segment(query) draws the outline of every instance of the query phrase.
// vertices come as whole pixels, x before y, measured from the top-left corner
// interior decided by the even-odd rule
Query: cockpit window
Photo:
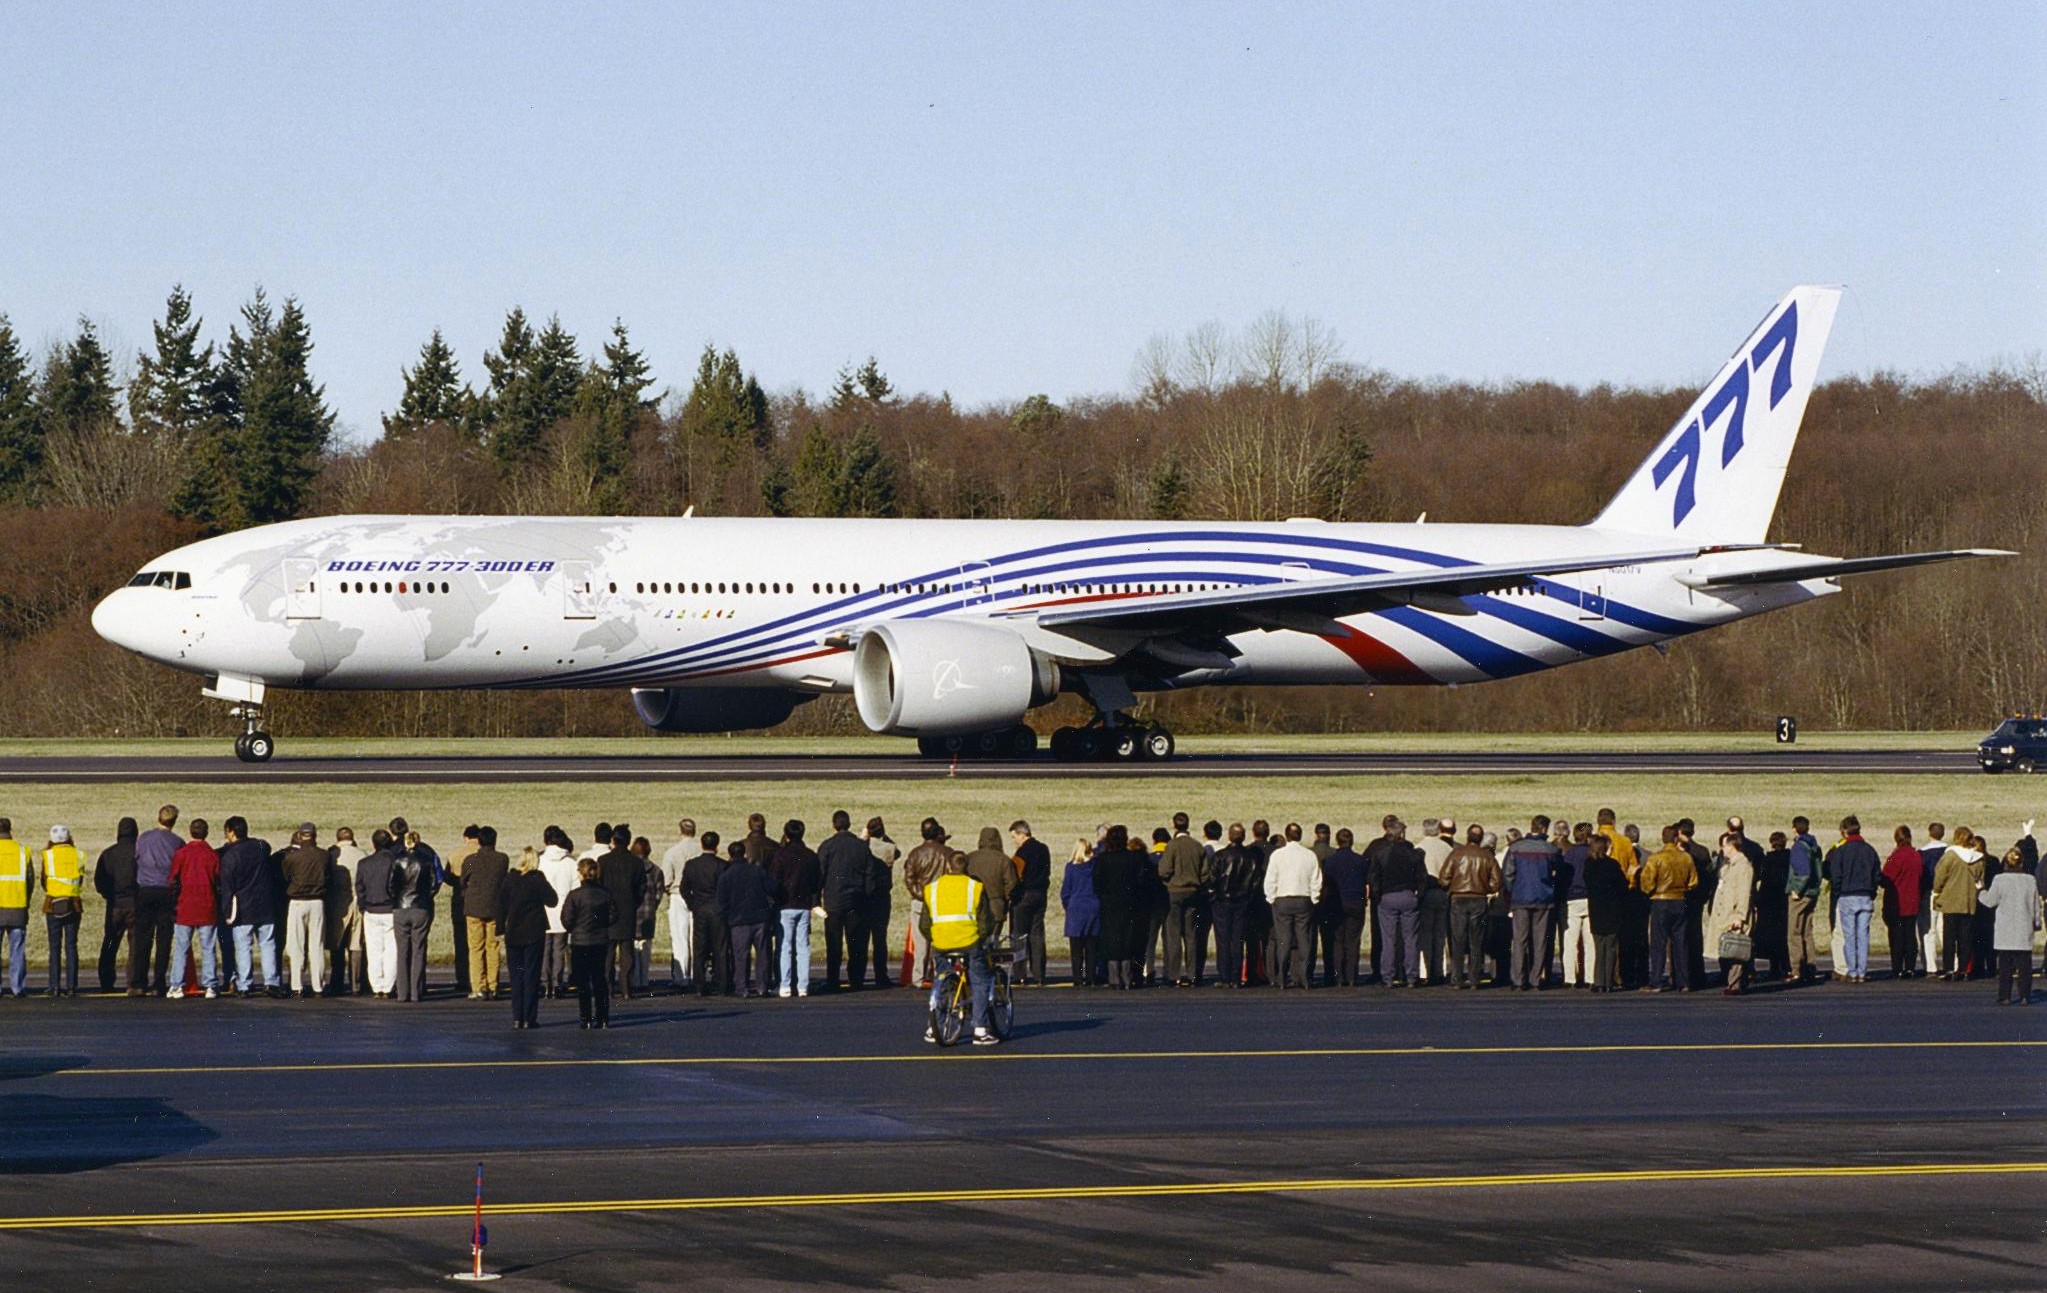
[[[191,586],[191,575],[187,572],[175,572],[173,577],[175,590],[188,590]]]
[[[190,572],[146,571],[136,574],[129,582],[128,587],[159,587],[177,590],[188,590],[191,586]]]

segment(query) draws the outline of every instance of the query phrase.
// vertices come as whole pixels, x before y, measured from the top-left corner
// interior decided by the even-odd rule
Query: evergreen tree
[[[40,402],[45,435],[76,434],[101,429],[117,420],[117,389],[113,380],[110,358],[90,321],[80,317],[78,336],[52,354],[45,366]]]
[[[644,356],[632,347],[624,322],[615,320],[612,340],[602,347],[603,365],[593,365],[581,384],[580,401],[582,419],[577,446],[579,462],[594,483],[593,504],[600,513],[617,514],[626,511],[631,494],[629,478],[633,459],[633,442],[642,419],[654,404],[643,394],[652,385],[651,370]]]
[[[1185,520],[1192,491],[1190,480],[1177,457],[1169,457],[1164,464],[1154,470],[1150,477],[1147,501],[1147,511],[1152,518],[1160,520]]]
[[[860,517],[884,517],[897,515],[897,474],[895,464],[885,453],[871,428],[863,426],[848,443],[843,454],[840,495],[842,509],[838,515]]]
[[[714,346],[707,345],[700,359],[699,369],[681,414],[681,429],[685,435],[728,446],[747,443],[757,450],[765,450],[772,442],[773,436],[766,395],[752,376],[744,373],[734,351],[717,352]]]
[[[131,423],[139,433],[166,433],[182,441],[202,431],[214,414],[214,389],[216,382],[213,347],[199,342],[202,321],[193,315],[190,296],[178,284],[170,292],[163,319],[153,325],[155,352],[138,355],[136,375],[128,390]]]
[[[0,314],[0,501],[23,500],[33,491],[40,475],[44,454],[44,437],[30,366],[7,317]]]
[[[206,383],[204,397],[207,416],[189,443],[190,468],[170,504],[174,514],[199,522],[211,531],[229,530],[246,524],[237,472],[237,455],[247,416],[246,398],[257,368],[277,327],[275,314],[260,284],[240,312],[240,325],[231,325],[228,342]]]
[[[842,411],[865,404],[879,404],[888,402],[893,398],[894,390],[892,384],[881,371],[874,356],[870,355],[857,370],[848,367],[840,370],[835,381],[832,406],[835,410]]]
[[[844,515],[844,459],[839,447],[820,425],[813,423],[805,433],[788,473],[788,505],[792,514],[819,517],[838,517]]]
[[[235,510],[239,524],[261,524],[296,517],[310,500],[313,484],[330,444],[336,415],[324,403],[324,389],[313,382],[309,368],[313,344],[302,308],[294,298],[287,298],[274,326],[260,333],[261,341],[243,355],[248,366],[241,385],[242,419],[233,436],[230,468],[236,488]]]
[[[502,467],[516,469],[537,459],[548,431],[573,411],[583,374],[575,340],[555,318],[536,336],[522,311],[516,308],[508,315],[497,352],[484,357],[492,388],[487,413],[489,448]]]
[[[386,436],[401,436],[432,423],[465,426],[471,424],[474,396],[462,382],[458,363],[452,350],[446,343],[440,330],[436,328],[421,349],[419,361],[413,368],[402,370],[404,389],[398,410],[381,418]]]

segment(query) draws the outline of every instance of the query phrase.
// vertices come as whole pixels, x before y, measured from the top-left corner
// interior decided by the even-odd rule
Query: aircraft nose
[[[134,602],[135,589],[121,587],[102,599],[95,607],[91,615],[91,623],[94,630],[103,640],[147,657],[157,658],[157,653],[151,650],[151,633],[152,619]]]

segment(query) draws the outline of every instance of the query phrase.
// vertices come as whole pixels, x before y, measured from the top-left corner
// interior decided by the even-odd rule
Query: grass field
[[[2026,818],[2047,819],[2047,779],[1961,775],[1910,777],[1863,774],[1801,774],[1765,778],[1688,774],[1300,777],[1183,773],[1137,778],[1048,780],[950,779],[935,765],[929,782],[860,781],[486,785],[257,784],[240,788],[191,784],[56,785],[27,782],[0,786],[0,815],[13,819],[18,837],[38,843],[51,822],[68,824],[91,856],[111,840],[115,819],[130,814],[147,824],[165,801],[216,822],[239,812],[258,834],[280,844],[303,819],[318,823],[324,840],[346,823],[366,841],[370,827],[402,814],[444,853],[455,849],[467,822],[493,823],[513,856],[549,823],[561,824],[581,843],[595,822],[624,820],[664,848],[682,815],[730,837],[755,810],[776,825],[793,816],[809,822],[813,842],[825,831],[831,810],[844,807],[858,823],[878,813],[907,848],[923,815],[938,815],[961,847],[971,847],[980,827],[1026,818],[1062,862],[1076,836],[1092,837],[1097,822],[1121,822],[1146,835],[1178,809],[1203,819],[1327,822],[1370,839],[1387,811],[1414,823],[1441,814],[1503,828],[1538,812],[1584,820],[1605,805],[1650,833],[1662,822],[1692,816],[1705,834],[1729,813],[1741,813],[1759,839],[1801,812],[1824,826],[1853,811],[1886,849],[1892,827],[1903,821],[1920,831],[1930,819],[1973,826],[2002,847],[2013,841]],[[98,941],[99,903],[91,901],[80,937],[88,978]],[[41,920],[31,920],[32,964],[43,964]],[[450,946],[449,921],[434,928],[435,953],[444,959]],[[1058,944],[1057,895],[1049,925]],[[1617,750],[1634,738],[1604,737]]]
[[[1775,748],[1773,730],[1760,727],[1754,731],[1631,733],[1413,733],[1375,732],[1328,735],[1189,735],[1180,740],[1184,752],[1200,754],[1389,752],[1443,753],[1454,752],[1718,752]],[[906,739],[874,736],[796,737],[757,735],[667,737],[652,735],[548,741],[544,751],[557,755],[663,759],[749,755],[798,755],[907,754],[913,748]],[[486,756],[536,752],[536,743],[483,738],[419,739],[296,736],[280,734],[279,757]],[[231,756],[231,734],[211,737],[138,740],[120,738],[46,740],[0,739],[0,758],[135,756],[222,758]],[[1979,732],[1803,731],[1798,748],[1873,751],[1935,749],[1972,750],[1990,726]]]

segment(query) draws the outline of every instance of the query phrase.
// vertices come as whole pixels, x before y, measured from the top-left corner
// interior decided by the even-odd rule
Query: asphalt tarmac
[[[1773,748],[1749,752],[1653,752],[1525,753],[1183,754],[1169,762],[1062,764],[1045,755],[1027,761],[960,761],[956,766],[911,755],[578,756],[292,757],[287,745],[273,762],[242,764],[224,749],[221,757],[54,756],[0,759],[0,783],[176,782],[181,783],[359,783],[761,781],[844,779],[911,781],[937,777],[1062,779],[1170,775],[1326,776],[1421,773],[1483,776],[1572,773],[1679,773],[1741,776],[1801,774],[1982,775],[1970,750],[1852,751]]]
[[[569,1002],[544,1002],[542,1029],[515,1033],[502,1003],[86,1000],[0,1002],[0,1266],[22,1288],[425,1288],[467,1265],[475,1166],[486,1169],[488,1264],[510,1288],[634,1289],[1229,1288],[2015,1289],[2047,1286],[2047,1010],[1996,1008],[1990,984],[1882,983],[1721,997],[1383,990],[1024,992],[1008,1046],[941,1052],[920,1042],[921,995],[904,989],[785,1002],[661,996],[620,1006],[611,1031],[579,1031]]]

